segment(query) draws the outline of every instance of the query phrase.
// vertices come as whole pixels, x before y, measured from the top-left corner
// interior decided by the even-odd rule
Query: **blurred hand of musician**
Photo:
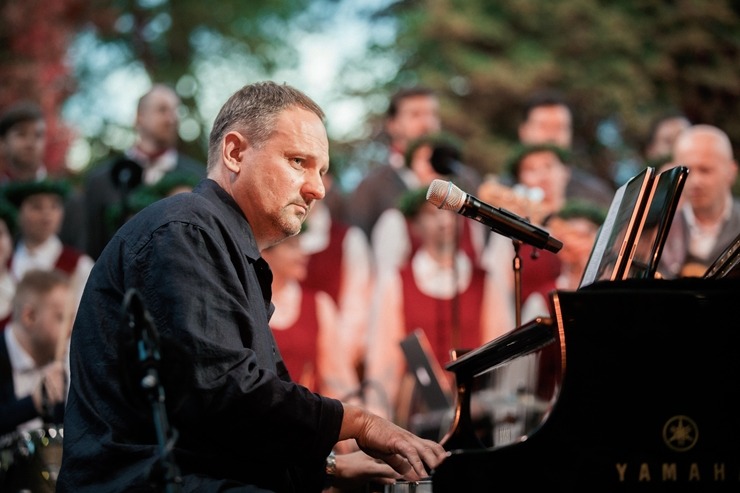
[[[360,450],[348,453],[340,453],[335,456],[336,464],[336,470],[332,482],[332,487],[341,491],[345,489],[353,489],[361,486],[369,482],[377,484],[392,484],[403,477],[392,468],[381,460],[372,458]]]
[[[35,408],[40,415],[44,415],[49,409],[55,405],[63,402],[66,396],[66,375],[64,363],[60,361],[54,361],[45,367],[43,378],[33,393],[32,397]]]
[[[477,191],[477,198],[486,203],[495,207],[502,208],[528,219],[531,223],[539,225],[543,223],[545,216],[554,211],[548,211],[544,206],[543,202],[532,197],[527,193],[522,193],[513,188],[500,183],[494,176],[489,176],[482,182]]]

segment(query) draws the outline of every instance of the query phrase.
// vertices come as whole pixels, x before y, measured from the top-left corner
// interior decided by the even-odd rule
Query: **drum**
[[[50,426],[48,427],[15,433],[11,442],[5,444],[0,454],[0,492],[15,493],[25,491],[31,491],[35,493],[54,493],[56,489],[56,483],[61,465],[63,434],[63,428]]]
[[[390,485],[385,485],[384,493],[432,493],[432,480],[422,480],[420,481],[399,481]]]
[[[8,470],[11,468],[14,461],[14,456],[15,444],[17,440],[16,433],[0,436],[0,491],[6,491],[4,487]]]

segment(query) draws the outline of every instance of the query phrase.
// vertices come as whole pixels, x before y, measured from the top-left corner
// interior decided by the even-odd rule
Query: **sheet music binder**
[[[637,241],[630,268],[626,277],[631,278],[654,278],[657,271],[659,261],[674,217],[677,210],[680,197],[689,172],[688,168],[681,166],[677,166],[662,172],[656,176],[651,200],[646,210],[646,215],[642,231]]]
[[[607,216],[598,233],[579,287],[581,288],[601,280],[621,280],[629,277],[654,278],[657,266],[688,172],[688,168],[680,166],[656,174],[655,168],[647,167],[629,180],[617,190],[608,211]],[[643,230],[647,221],[648,227],[643,237]]]
[[[453,405],[454,400],[448,387],[446,374],[434,356],[429,342],[423,330],[417,329],[400,342],[407,364],[408,371],[414,376],[424,401],[431,410],[447,410]]]

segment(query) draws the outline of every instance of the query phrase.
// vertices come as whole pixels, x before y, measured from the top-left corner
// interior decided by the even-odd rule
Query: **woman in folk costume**
[[[261,255],[269,265],[273,275],[272,288],[272,299],[275,309],[269,323],[281,355],[290,376],[293,380],[316,392],[341,399],[357,388],[357,380],[350,362],[347,344],[338,325],[337,306],[327,293],[303,286],[302,281],[306,278],[308,258],[301,248],[299,236],[294,236],[264,250]]]
[[[438,363],[443,367],[450,359],[450,352],[455,349],[474,349],[511,329],[510,325],[496,323],[495,315],[505,300],[494,287],[491,277],[481,268],[459,247],[462,225],[457,215],[449,211],[440,210],[426,200],[426,187],[405,194],[401,208],[411,220],[411,225],[420,240],[420,244],[407,264],[399,270],[379,278],[370,330],[369,348],[367,359],[367,380],[381,391],[369,393],[368,402],[371,409],[382,414],[395,414],[400,404],[409,398],[401,384],[406,366],[399,343],[416,329],[421,329],[429,340],[432,352]],[[395,419],[401,422],[406,416],[395,415]]]
[[[404,157],[405,166],[412,171],[418,182],[418,187],[428,187],[434,179],[452,180],[465,189],[475,189],[479,182],[475,174],[460,172],[464,169],[460,163],[462,153],[460,145],[453,136],[443,133],[423,135],[410,143]],[[375,266],[379,276],[390,270],[395,270],[406,264],[419,247],[421,240],[414,232],[409,220],[397,206],[384,211],[378,219],[371,233],[371,242]],[[486,229],[482,224],[471,221],[466,221],[461,224],[462,231],[458,238],[461,250],[469,256],[474,263],[479,264],[485,245]]]
[[[10,270],[16,280],[20,280],[26,272],[32,269],[59,269],[70,276],[71,281],[73,314],[76,310],[87,279],[94,263],[93,259],[83,252],[73,247],[63,244],[59,237],[59,233],[64,217],[64,201],[69,191],[69,187],[65,181],[45,179],[38,181],[11,182],[7,184],[3,190],[4,197],[18,208],[18,235],[14,253],[10,262]]]
[[[372,257],[369,242],[364,232],[358,227],[347,223],[333,213],[326,199],[314,203],[304,225],[304,231],[299,235],[300,246],[307,256],[307,273],[302,281],[303,286],[329,294],[337,305],[338,313],[338,325],[342,333],[342,337],[350,346],[344,348],[349,352],[359,382],[364,371],[363,365],[367,342],[367,322],[369,314],[373,278],[372,271]],[[334,186],[334,180],[331,171],[323,176],[323,180],[326,193],[336,197],[339,193]],[[354,389],[359,397],[360,389]]]

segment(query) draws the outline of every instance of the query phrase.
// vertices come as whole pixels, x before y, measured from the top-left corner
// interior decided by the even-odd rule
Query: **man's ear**
[[[223,140],[223,145],[222,150],[224,163],[229,170],[238,174],[241,169],[241,162],[243,153],[245,152],[248,146],[247,140],[239,132],[231,131],[226,134]]]
[[[26,303],[21,307],[20,317],[20,321],[23,327],[28,327],[34,323],[36,316],[35,306],[31,303]]]
[[[730,184],[734,184],[737,178],[739,170],[738,162],[736,160],[732,160],[730,163],[729,178]]]

